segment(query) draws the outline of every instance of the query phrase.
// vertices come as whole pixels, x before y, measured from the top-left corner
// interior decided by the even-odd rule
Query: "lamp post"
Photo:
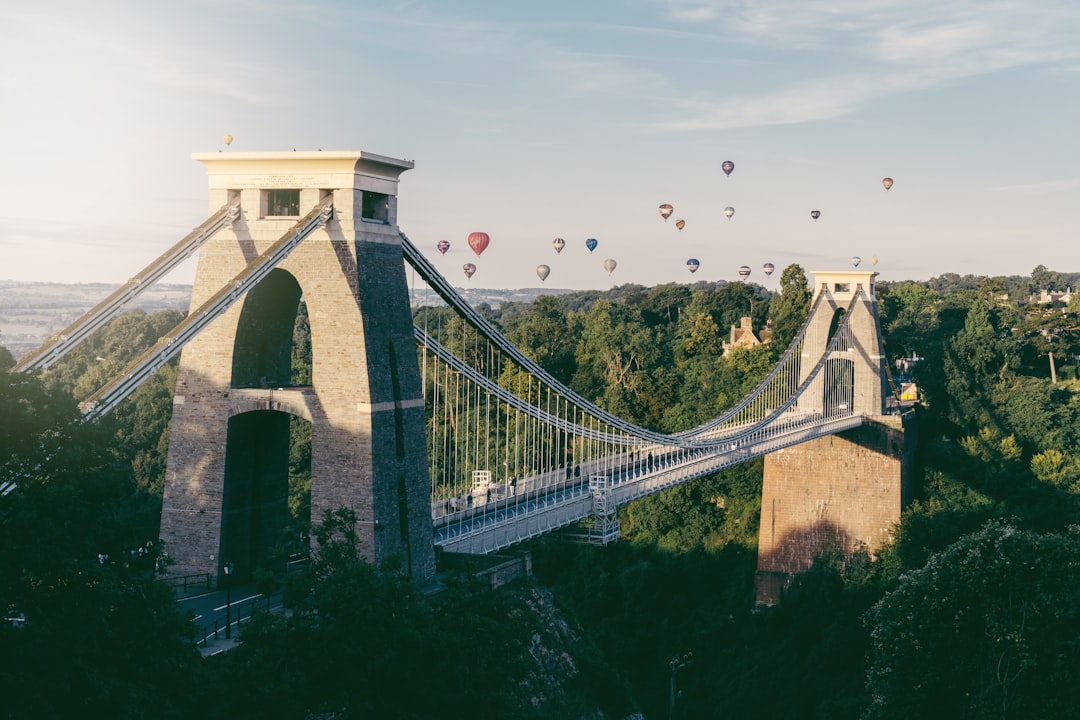
[[[227,640],[231,638],[231,618],[230,614],[231,608],[231,577],[234,567],[233,562],[225,562],[222,569],[225,576],[226,596],[226,621],[225,636]]]

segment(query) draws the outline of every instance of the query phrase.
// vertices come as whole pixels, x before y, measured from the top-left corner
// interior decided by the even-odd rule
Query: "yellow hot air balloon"
[[[232,141],[233,141],[233,136],[230,134],[226,134],[224,137],[224,141],[226,145],[226,146],[230,146]]]

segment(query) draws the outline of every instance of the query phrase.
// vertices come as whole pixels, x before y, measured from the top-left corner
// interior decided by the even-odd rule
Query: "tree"
[[[582,335],[577,350],[578,362],[573,387],[587,398],[595,400],[610,412],[635,422],[659,424],[663,414],[663,394],[657,392],[654,383],[667,359],[669,344],[662,341],[660,331],[647,327],[637,309],[602,300],[595,303],[584,318]]]
[[[927,350],[925,346],[933,337],[938,325],[937,307],[939,300],[939,293],[919,283],[900,283],[879,288],[879,309],[882,329],[887,348],[893,357],[908,356],[914,353],[925,355]]]
[[[769,316],[772,321],[772,344],[781,352],[789,346],[796,336],[808,316],[812,296],[804,270],[797,264],[791,264],[782,271],[779,294],[774,296],[769,308]]]
[[[1074,662],[1080,639],[1080,532],[1074,527],[1060,532],[1043,534],[1021,529],[1007,521],[995,520],[931,558],[923,568],[908,574],[865,615],[872,637],[867,688],[873,699],[864,719],[927,717],[974,718],[1072,718],[1080,699],[1080,667]]]
[[[0,345],[0,371],[8,371],[15,363],[15,359],[10,351],[4,346]]]
[[[523,717],[544,717],[518,694],[527,677],[536,633],[544,632],[539,617],[521,613],[511,592],[489,593],[452,574],[445,575],[443,591],[427,595],[393,567],[375,567],[364,560],[356,531],[357,515],[348,508],[325,513],[312,530],[316,543],[309,567],[290,578],[288,593],[291,611],[288,615],[257,614],[242,630],[242,644],[223,657],[207,695],[215,698],[209,717],[313,717],[324,713],[340,718]]]
[[[153,578],[154,558],[137,536],[133,488],[106,427],[81,422],[73,399],[56,388],[46,389],[35,375],[0,373],[0,483],[13,482],[16,487],[0,497],[0,607],[24,613],[27,622],[22,629],[0,624],[0,693],[5,698],[0,717],[163,717],[186,717],[197,710],[198,653],[191,642],[191,624],[177,606],[171,589]]]
[[[528,306],[528,310],[507,327],[507,337],[529,357],[562,382],[568,383],[573,376],[575,365],[574,351],[576,342],[569,325],[568,319],[558,299],[552,296],[541,296]]]
[[[1040,264],[1032,270],[1030,288],[1031,292],[1035,294],[1045,291],[1052,292],[1064,289],[1065,283],[1060,273],[1048,270],[1045,266]]]
[[[976,298],[969,307],[963,328],[947,343],[944,358],[944,372],[951,419],[970,431],[982,426],[998,425],[998,418],[990,400],[992,391],[1009,377],[1016,359],[1001,338],[1002,334],[995,324],[996,318],[983,298]]]

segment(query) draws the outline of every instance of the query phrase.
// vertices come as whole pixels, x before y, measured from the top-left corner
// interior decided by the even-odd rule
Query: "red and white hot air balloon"
[[[478,257],[481,255],[488,246],[490,242],[490,236],[484,232],[472,232],[468,237],[468,243],[470,247]]]

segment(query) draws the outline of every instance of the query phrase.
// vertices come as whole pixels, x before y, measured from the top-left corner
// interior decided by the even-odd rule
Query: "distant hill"
[[[75,284],[5,281],[0,279],[0,345],[7,347],[16,358],[40,346],[50,335],[61,331],[115,290],[119,286],[105,283]],[[130,309],[141,309],[147,312],[169,309],[187,310],[192,290],[191,285],[175,284],[162,284],[152,287],[131,303]],[[473,306],[485,304],[496,307],[505,302],[530,302],[541,294],[566,294],[574,291],[548,288],[531,288],[511,290],[459,288],[458,292]],[[439,305],[443,302],[427,287],[415,290],[413,305]]]
[[[62,330],[120,286],[105,283],[75,284],[6,281],[0,280],[0,344],[8,348],[16,358],[40,346],[48,336]],[[191,285],[161,284],[151,288],[131,304],[131,309],[140,309],[150,312],[165,309],[187,309],[191,293]]]

